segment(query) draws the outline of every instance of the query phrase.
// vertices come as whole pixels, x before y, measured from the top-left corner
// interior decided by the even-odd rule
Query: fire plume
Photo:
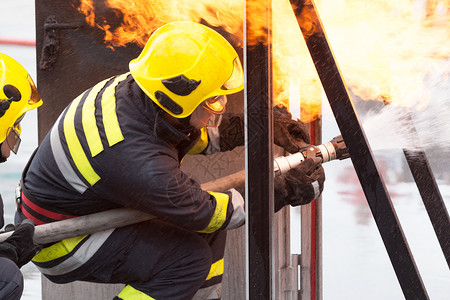
[[[317,0],[316,4],[332,48],[349,89],[358,99],[388,101],[395,105],[417,110],[425,107],[432,97],[430,74],[439,73],[443,82],[449,79],[450,31],[448,24],[450,0]],[[84,14],[87,24],[103,29],[105,44],[111,48],[124,46],[131,42],[143,47],[152,32],[161,25],[174,21],[189,20],[207,24],[226,32],[235,47],[243,47],[244,0],[213,1],[209,0],[190,1],[186,0],[171,1],[165,0],[80,0],[79,11]],[[288,0],[273,0],[271,29],[260,16],[266,12],[258,0],[247,0],[247,25],[253,34],[247,37],[248,44],[260,43],[270,30],[272,41],[274,102],[283,104],[297,110],[301,102],[301,117],[303,121],[310,121],[320,115],[322,94],[319,80],[305,44],[295,16]],[[112,10],[120,21],[118,27],[102,17],[100,6]],[[302,24],[314,33],[314,26],[301,19]]]
[[[221,27],[233,37],[238,46],[241,46],[243,25],[242,23],[243,13],[243,5],[242,0],[216,1],[217,2],[202,0],[193,1],[187,0],[170,1],[164,0],[106,0],[102,1],[88,0],[82,0],[78,10],[86,16],[86,22],[91,26],[101,28],[105,33],[104,43],[111,47],[118,47],[125,46],[129,43],[134,43],[143,47],[153,31],[164,24],[175,21],[186,21],[205,22],[212,26]],[[97,7],[105,6],[110,9],[115,11],[116,15],[122,16],[121,26],[114,28],[111,27],[107,20],[95,16]]]

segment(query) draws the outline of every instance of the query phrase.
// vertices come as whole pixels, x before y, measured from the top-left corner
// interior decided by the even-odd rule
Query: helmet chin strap
[[[188,116],[184,118],[176,118],[168,114],[168,113],[161,109],[162,116],[173,126],[178,130],[186,134],[190,133],[193,130],[195,130],[195,128],[191,126],[190,122],[191,116],[191,115]]]
[[[181,125],[182,126],[178,129],[181,131],[186,134],[187,134],[192,131],[196,129],[193,127],[192,126],[190,122],[191,118],[192,115],[186,116],[188,117],[178,119],[178,120]]]

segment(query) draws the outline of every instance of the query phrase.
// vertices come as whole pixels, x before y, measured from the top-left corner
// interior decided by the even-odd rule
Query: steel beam
[[[450,222],[449,215],[438,186],[430,166],[424,150],[419,147],[412,149],[403,149],[404,154],[422,199],[435,232],[448,265],[450,269]],[[411,133],[415,135],[417,141],[419,141],[419,137],[413,125],[413,122],[409,113],[406,117],[408,122],[410,122],[412,132]]]
[[[244,65],[246,74],[245,101],[245,119],[246,133],[245,137],[246,191],[246,257],[247,299],[272,299],[273,288],[272,261],[272,229],[273,207],[273,180],[272,117],[271,72],[270,37],[268,33],[257,45],[250,45],[246,42]],[[247,17],[245,30],[247,39],[256,34],[252,30],[252,20],[248,17],[256,14],[249,12],[255,8],[251,1],[246,1],[246,7]],[[271,0],[258,2],[265,14],[258,16],[265,19],[270,29],[270,20]]]
[[[313,1],[309,0],[290,0],[312,58],[338,125],[348,148],[355,169],[387,251],[406,299],[425,299],[429,298],[412,255],[383,180],[381,176],[355,109],[329,44],[323,27]]]

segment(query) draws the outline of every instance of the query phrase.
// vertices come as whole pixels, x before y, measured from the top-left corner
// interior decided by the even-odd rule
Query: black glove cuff
[[[18,262],[18,255],[15,247],[6,242],[2,242],[1,244],[0,242],[0,257],[4,257],[9,259],[15,263],[16,265]]]
[[[274,212],[278,212],[280,210],[286,205],[287,205],[286,199],[287,199],[289,194],[287,188],[283,175],[279,176],[274,178]]]

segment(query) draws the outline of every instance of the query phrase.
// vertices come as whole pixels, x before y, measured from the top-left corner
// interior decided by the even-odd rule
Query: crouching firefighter
[[[222,193],[202,190],[199,184],[180,170],[180,164],[185,154],[209,154],[219,151],[227,151],[244,144],[243,115],[225,113],[227,95],[242,91],[244,84],[242,66],[235,50],[221,35],[206,26],[191,22],[174,22],[162,26],[152,34],[140,55],[129,63],[130,72],[104,80],[78,96],[63,112],[30,160],[22,176],[22,197],[19,215],[40,224],[66,219],[121,207],[129,207],[152,214],[156,219],[124,227],[63,240],[45,247],[32,261],[51,282],[65,283],[77,280],[106,283],[124,283],[125,287],[115,299],[219,299],[224,263],[223,258],[227,230],[240,227],[245,221],[243,197],[234,189]],[[296,204],[308,203],[315,197],[311,182],[318,180],[323,188],[324,175],[321,166],[311,161],[295,170],[302,180],[285,177],[279,179],[284,189],[277,198],[279,208],[291,203],[296,195]],[[279,108],[275,124],[280,137],[274,141],[289,151],[295,151],[310,141],[302,123],[293,120],[285,109]]]

